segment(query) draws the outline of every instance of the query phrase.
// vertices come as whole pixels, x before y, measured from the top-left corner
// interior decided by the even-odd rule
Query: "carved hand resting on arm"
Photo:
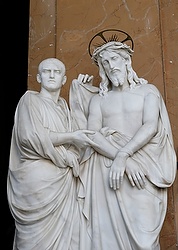
[[[114,189],[119,189],[122,183],[123,179],[124,173],[126,173],[130,182],[132,186],[136,186],[139,190],[140,189],[145,187],[145,179],[146,173],[143,172],[130,156],[131,156],[150,141],[156,133],[158,124],[158,114],[159,112],[158,107],[159,107],[158,103],[158,99],[154,94],[150,94],[145,97],[144,103],[145,101],[143,113],[144,115],[143,124],[132,138],[126,145],[126,146],[121,149],[116,156],[111,167],[109,177],[110,183],[110,187]]]
[[[87,146],[97,146],[97,144],[92,141],[87,135],[91,135],[95,133],[94,131],[88,130],[77,130],[73,132],[63,133],[50,132],[50,137],[52,142],[54,146],[58,146],[63,144],[66,143],[71,144],[75,146],[80,149]]]

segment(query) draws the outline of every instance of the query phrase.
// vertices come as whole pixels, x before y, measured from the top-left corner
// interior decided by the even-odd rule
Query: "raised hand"
[[[93,77],[94,79],[93,75],[89,76],[88,74],[79,74],[77,80],[79,83],[83,83],[86,84],[87,83],[92,85],[93,81]]]

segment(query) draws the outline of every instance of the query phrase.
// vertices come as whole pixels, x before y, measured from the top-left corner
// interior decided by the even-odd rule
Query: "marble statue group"
[[[132,67],[133,49],[125,43],[114,40],[110,40],[95,48],[92,55],[92,60],[97,64],[101,82],[97,86],[93,86],[93,76],[86,74],[80,74],[71,82],[69,97],[69,106],[64,98],[60,96],[60,92],[67,79],[65,65],[58,58],[46,58],[38,65],[37,80],[41,87],[40,92],[27,90],[19,101],[15,112],[11,143],[7,184],[7,195],[10,209],[15,221],[15,230],[13,250],[148,250],[160,250],[159,236],[164,222],[167,208],[167,190],[173,183],[175,179],[177,161],[173,141],[170,122],[164,101],[158,89],[151,83],[144,79],[139,77]]]

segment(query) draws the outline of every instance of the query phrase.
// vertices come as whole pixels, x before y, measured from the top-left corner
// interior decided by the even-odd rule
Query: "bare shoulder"
[[[91,98],[91,99],[89,103],[89,109],[91,113],[99,114],[101,109],[101,101],[102,97],[98,94],[97,94],[95,95]]]
[[[142,95],[147,96],[147,95],[152,93],[153,94],[157,96],[161,95],[160,94],[158,88],[153,84],[149,83],[147,84],[139,85],[138,87],[136,86],[135,90]]]
[[[100,103],[100,102],[102,98],[99,94],[95,94],[97,95],[94,95],[91,99],[90,103]]]

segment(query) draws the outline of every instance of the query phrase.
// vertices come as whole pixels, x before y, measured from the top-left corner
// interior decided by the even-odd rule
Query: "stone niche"
[[[28,89],[39,90],[39,87],[36,81],[37,66],[40,61],[48,57],[56,57],[61,59],[66,64],[68,81],[61,94],[68,100],[68,91],[72,79],[76,78],[79,73],[86,73],[94,75],[95,79],[94,85],[98,83],[98,71],[97,66],[93,64],[88,52],[88,45],[90,40],[95,34],[104,29],[119,29],[124,31],[132,37],[134,44],[133,66],[140,77],[144,77],[150,82],[156,85],[162,94],[165,101],[171,122],[176,151],[178,152],[178,58],[178,51],[177,47],[178,37],[178,2],[174,0],[167,1],[165,0],[142,0],[133,1],[109,0],[101,1],[91,0],[87,1],[79,0],[75,1],[71,0],[44,0],[46,1],[30,0],[29,39],[28,78]],[[160,236],[162,250],[176,250],[176,243],[178,239],[178,181],[176,180],[174,185],[169,190],[167,216]]]

